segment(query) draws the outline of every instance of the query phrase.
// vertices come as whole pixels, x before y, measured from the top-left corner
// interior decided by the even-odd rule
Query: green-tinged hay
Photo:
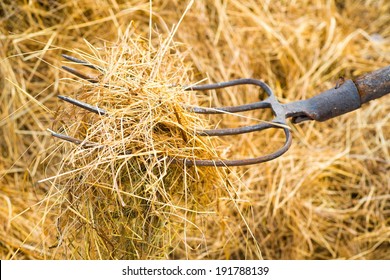
[[[64,197],[58,225],[59,237],[62,241],[62,246],[71,247],[84,258],[129,258],[133,259],[168,258],[180,247],[195,246],[204,246],[202,238],[198,241],[187,241],[186,236],[203,236],[203,231],[194,222],[197,215],[215,215],[216,194],[224,183],[223,172],[215,168],[187,168],[181,164],[171,163],[173,159],[215,158],[217,154],[209,138],[199,138],[196,134],[196,129],[205,126],[205,121],[184,109],[184,104],[196,101],[192,93],[185,90],[182,85],[189,84],[189,69],[183,61],[184,55],[174,47],[169,46],[170,38],[160,42],[156,49],[145,39],[136,35],[131,27],[115,44],[107,44],[92,55],[74,52],[102,70],[97,75],[98,83],[83,82],[81,86],[75,82],[76,91],[71,97],[105,109],[106,115],[94,114],[72,105],[63,104],[56,121],[63,124],[59,129],[68,135],[83,141],[79,146],[64,143],[59,147],[63,152],[62,168],[52,180]]]

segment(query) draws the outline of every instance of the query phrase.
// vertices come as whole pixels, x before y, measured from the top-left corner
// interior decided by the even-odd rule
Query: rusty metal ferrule
[[[352,80],[347,80],[340,87],[330,89],[320,94],[309,99],[290,103],[285,105],[287,112],[290,112],[287,117],[292,117],[292,122],[297,123],[309,120],[314,120],[322,122],[335,117],[339,116],[357,109],[361,107],[361,102],[358,90]]]
[[[361,103],[363,104],[375,99],[379,98],[389,93],[390,93],[390,66],[387,66],[354,79],[354,82],[359,92],[361,99]]]

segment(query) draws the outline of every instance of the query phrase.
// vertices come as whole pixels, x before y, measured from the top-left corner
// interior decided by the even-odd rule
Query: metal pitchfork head
[[[360,108],[362,104],[383,96],[390,92],[390,66],[388,66],[359,77],[354,80],[344,80],[334,88],[325,91],[309,99],[282,104],[277,99],[271,88],[267,84],[260,80],[252,79],[240,79],[218,83],[185,87],[185,90],[192,91],[203,91],[223,88],[240,85],[254,85],[262,88],[267,95],[265,100],[253,103],[235,106],[212,108],[194,107],[190,107],[189,110],[195,113],[202,114],[215,114],[234,113],[258,109],[270,108],[272,110],[274,117],[272,121],[264,122],[254,125],[234,128],[203,130],[198,131],[198,135],[203,136],[219,136],[234,135],[264,130],[272,128],[277,129],[282,129],[285,135],[285,141],[282,147],[270,154],[253,158],[233,160],[185,159],[173,158],[172,161],[176,163],[180,163],[190,166],[240,166],[260,163],[272,160],[284,154],[290,148],[292,141],[292,136],[286,120],[291,117],[291,123],[299,123],[305,121],[313,120],[322,122]],[[69,97],[63,96],[57,96],[61,99],[91,112],[104,116],[107,112],[103,109]],[[84,61],[68,55],[62,55],[65,59],[98,71],[104,74],[104,69]],[[70,67],[63,66],[63,69],[79,77],[92,83],[100,82],[94,77],[89,76]],[[52,136],[80,145],[83,141],[69,136],[52,132]]]

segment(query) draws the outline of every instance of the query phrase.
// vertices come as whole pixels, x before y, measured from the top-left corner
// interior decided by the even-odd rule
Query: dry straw
[[[64,200],[58,220],[59,246],[75,247],[84,258],[119,258],[123,259],[168,258],[180,248],[184,251],[204,245],[203,234],[197,223],[201,216],[216,216],[216,195],[225,182],[222,170],[214,168],[187,168],[180,164],[171,163],[174,158],[192,159],[199,158],[213,159],[218,157],[209,138],[200,139],[196,134],[196,129],[205,126],[205,121],[184,109],[184,104],[195,103],[193,93],[186,91],[183,85],[189,84],[188,67],[183,61],[184,56],[172,42],[172,35],[164,40],[158,41],[157,48],[134,32],[134,28],[129,27],[116,43],[105,43],[105,47],[90,50],[95,54],[73,53],[99,68],[101,73],[95,73],[98,83],[81,82],[73,97],[104,109],[107,113],[103,116],[91,113],[77,107],[63,105],[56,118],[57,122],[63,124],[58,130],[83,141],[79,146],[63,144],[56,149],[64,155],[57,175],[42,181],[51,180]],[[195,234],[200,240],[191,240]]]
[[[195,137],[194,131],[200,127],[226,127],[247,125],[267,117],[267,113],[251,112],[244,117],[226,116],[220,118],[202,119],[183,110],[182,103],[209,105],[237,105],[258,100],[258,92],[252,87],[233,88],[203,96],[182,91],[180,85],[203,81],[216,82],[245,77],[260,78],[269,83],[280,100],[284,102],[310,97],[334,85],[340,75],[349,78],[390,64],[390,4],[386,1],[234,1],[194,1],[191,7],[184,1],[106,1],[55,1],[2,1],[0,11],[0,128],[2,139],[0,145],[0,257],[4,259],[188,258],[195,259],[243,259],[256,258],[279,259],[388,259],[390,250],[389,105],[388,97],[372,102],[358,111],[324,123],[305,123],[293,127],[294,143],[289,152],[278,160],[257,166],[218,170],[210,168],[184,169],[169,163],[169,158],[175,156],[236,158],[260,155],[283,141],[282,135],[272,132],[233,137],[222,142]],[[59,57],[61,53],[73,54],[105,69],[104,73],[92,72],[101,83],[93,85],[64,73],[59,66],[66,62]],[[98,116],[57,100],[56,95],[72,96],[104,108],[109,116]],[[50,138],[47,127],[96,144],[87,149]]]

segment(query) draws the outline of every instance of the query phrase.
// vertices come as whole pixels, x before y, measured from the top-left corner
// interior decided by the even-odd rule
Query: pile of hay
[[[69,243],[65,246],[80,247],[78,254],[85,258],[118,258],[122,259],[169,258],[180,250],[185,251],[192,247],[201,248],[205,243],[202,230],[197,226],[201,216],[215,216],[218,190],[225,182],[222,170],[214,168],[193,168],[177,163],[178,159],[210,159],[217,158],[216,150],[209,138],[199,138],[196,133],[197,128],[205,127],[204,120],[186,110],[183,106],[197,99],[181,85],[189,84],[188,68],[183,61],[183,55],[177,48],[171,47],[172,35],[163,41],[158,41],[156,50],[151,42],[135,34],[133,28],[129,27],[116,43],[93,50],[96,56],[79,55],[94,66],[97,84],[86,81],[76,82],[77,90],[71,95],[79,100],[105,109],[105,115],[94,114],[78,107],[62,108],[55,120],[62,124],[58,129],[81,142],[78,146],[66,144],[59,145],[54,152],[63,155],[58,174],[43,181],[50,181],[64,200],[58,221],[59,241]],[[185,240],[190,236],[200,236],[199,240]],[[88,71],[84,65],[79,71]]]
[[[195,131],[200,128],[227,127],[249,125],[269,116],[269,112],[251,112],[236,116],[201,117],[185,111],[182,105],[187,103],[211,106],[238,105],[258,100],[258,89],[251,87],[236,87],[203,95],[184,91],[181,86],[200,82],[217,82],[246,77],[262,79],[273,88],[280,101],[287,102],[310,97],[333,86],[341,75],[350,78],[390,64],[390,4],[385,1],[315,1],[294,1],[288,4],[277,1],[152,1],[87,1],[8,1],[0,3],[0,129],[3,140],[0,145],[0,258],[5,259],[150,259],[155,258],[188,259],[335,259],[388,259],[390,247],[389,114],[389,98],[385,97],[366,105],[360,110],[324,123],[304,123],[292,127],[294,141],[289,152],[278,160],[255,166],[223,169],[186,167],[170,163],[171,158],[186,156],[200,158],[238,158],[258,156],[276,148],[283,142],[283,135],[276,132],[254,133],[220,140],[196,137]],[[73,55],[99,67],[101,71],[80,67],[100,82],[92,85],[61,70],[61,65],[78,67],[60,58],[62,53]],[[100,116],[58,100],[57,95],[69,96],[103,108],[108,114]],[[76,145],[51,138],[48,128],[82,140],[85,145]]]

